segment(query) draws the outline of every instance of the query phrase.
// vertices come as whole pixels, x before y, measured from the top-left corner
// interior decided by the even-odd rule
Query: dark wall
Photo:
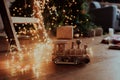
[[[100,2],[104,1],[105,2],[116,3],[120,3],[120,0],[93,0],[95,1],[99,1]]]
[[[120,0],[104,0],[106,1],[116,3],[120,3]]]

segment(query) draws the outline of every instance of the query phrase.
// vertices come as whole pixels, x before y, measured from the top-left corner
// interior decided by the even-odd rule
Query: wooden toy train
[[[57,40],[56,42],[55,40],[54,47],[54,51],[52,55],[52,61],[56,64],[76,64],[85,63],[89,63],[90,61],[90,59],[88,55],[87,49],[87,45],[83,45],[85,46],[82,48],[80,46],[80,42],[81,44],[80,40],[76,40],[77,48],[73,48],[75,47],[74,44],[76,43],[72,42],[72,44],[71,49],[64,49],[67,47],[65,46],[67,43],[67,41],[63,40]]]

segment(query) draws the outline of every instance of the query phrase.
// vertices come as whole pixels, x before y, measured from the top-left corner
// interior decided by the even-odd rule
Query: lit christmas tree
[[[82,33],[82,35],[86,35],[89,29],[93,28],[94,27],[91,22],[91,19],[88,13],[88,4],[87,0],[47,0],[43,1],[45,2],[45,7],[42,8],[43,10],[44,23],[46,29],[49,30],[54,33],[55,36],[56,32],[56,28],[61,26],[70,25],[74,26],[74,32],[75,34],[78,33],[81,35]],[[12,4],[11,8],[10,6],[10,11],[12,16],[26,17],[30,17],[34,16],[34,12],[33,7],[34,0],[15,0]],[[25,30],[34,29],[33,24],[29,23],[30,24],[14,24],[16,30],[18,33],[21,29],[25,31]],[[39,3],[40,6],[43,3]],[[37,0],[40,2],[42,1]]]
[[[46,28],[47,29],[51,30],[51,33],[52,31],[55,35],[56,29],[58,27],[64,25],[73,25],[74,27],[74,33],[78,33],[81,34],[86,35],[86,33],[89,29],[93,28],[92,27],[91,19],[88,13],[88,4],[87,0],[49,0],[49,3],[45,5],[45,9],[43,14],[44,16],[44,20]]]

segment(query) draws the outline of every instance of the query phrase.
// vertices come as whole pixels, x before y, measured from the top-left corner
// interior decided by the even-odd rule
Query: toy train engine
[[[80,40],[76,40],[77,48],[74,48],[75,43],[73,42],[72,41],[71,49],[66,49],[66,46],[64,46],[68,43],[67,42],[66,40],[57,40],[56,42],[55,40],[54,46],[54,50],[52,58],[52,61],[56,64],[76,64],[85,63],[89,63],[90,61],[90,59],[87,53],[87,45],[83,45],[85,46],[82,48],[80,46],[81,43]]]

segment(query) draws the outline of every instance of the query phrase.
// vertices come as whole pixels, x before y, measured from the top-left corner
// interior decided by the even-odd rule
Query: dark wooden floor
[[[88,44],[88,47],[90,51],[89,55],[90,55],[91,62],[89,64],[71,65],[56,65],[52,62],[51,57],[51,52],[52,54],[51,47],[53,45],[49,44],[50,45],[40,44],[38,41],[37,43],[33,41],[25,40],[23,40],[19,43],[21,43],[23,51],[21,52],[9,52],[5,51],[5,52],[1,50],[0,55],[0,80],[120,80],[120,72],[119,68],[120,64],[120,51],[118,50],[110,50],[108,49],[108,45],[104,44],[101,44],[100,42],[104,36],[100,36],[102,37],[87,38],[81,39],[83,45],[84,44]],[[5,39],[1,38],[0,39],[0,49],[2,49],[2,47],[6,48],[7,46],[7,42],[5,42]],[[73,40],[69,40],[68,43],[69,43],[67,46],[68,48],[71,47],[71,41],[75,41],[75,39]]]

